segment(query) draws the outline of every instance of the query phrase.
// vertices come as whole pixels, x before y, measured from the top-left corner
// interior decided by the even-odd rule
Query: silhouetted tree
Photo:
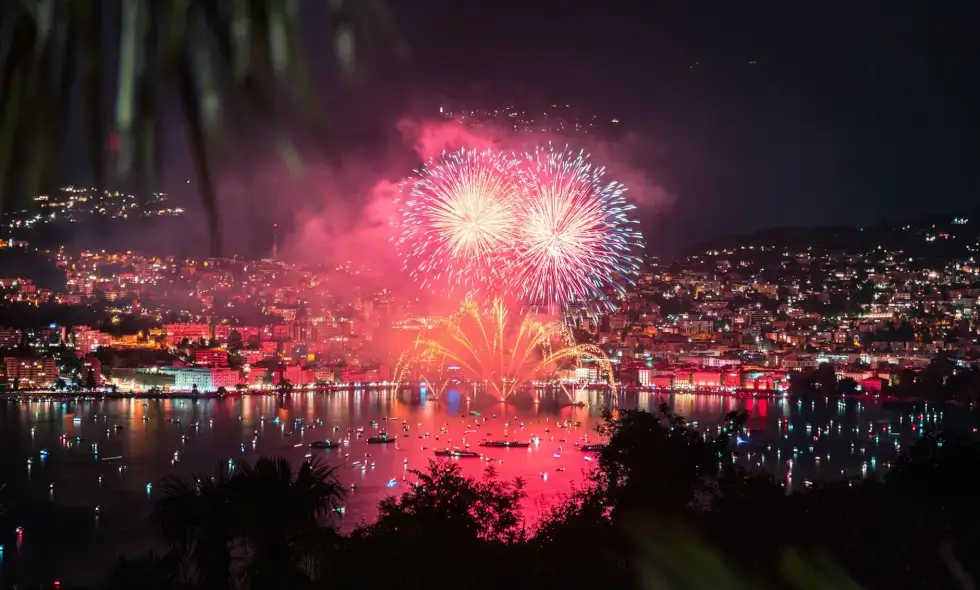
[[[120,564],[113,573],[118,580],[147,568],[159,568],[160,574],[173,583],[211,589],[239,587],[244,580],[250,588],[306,588],[320,572],[318,568],[339,538],[329,518],[344,496],[333,469],[317,462],[304,462],[295,473],[285,458],[264,459],[253,465],[242,464],[233,476],[226,465],[219,464],[210,477],[195,476],[191,482],[177,478],[166,478],[160,486],[161,495],[151,516],[169,550],[162,559],[152,558]]]
[[[232,330],[229,335],[228,341],[227,345],[228,345],[229,350],[237,350],[243,347],[243,341],[241,332],[237,330]]]
[[[850,377],[846,377],[837,382],[837,393],[846,395],[856,393],[858,388],[858,384],[856,380]]]
[[[594,473],[613,511],[613,518],[617,518],[617,512],[630,512],[635,509],[645,509],[652,504],[667,513],[677,514],[686,510],[695,498],[709,492],[704,483],[719,472],[719,464],[730,464],[728,433],[706,440],[694,430],[687,428],[684,418],[675,414],[667,403],[662,403],[656,413],[634,410],[622,411],[617,418],[608,417],[605,431],[610,437],[608,443],[599,455],[599,470]]]
[[[185,581],[199,584],[203,587],[217,590],[228,589],[233,586],[233,542],[243,534],[241,506],[232,502],[232,482],[226,466],[219,464],[211,476],[195,476],[193,483],[173,477],[166,478],[160,485],[161,497],[155,505],[152,518],[168,548],[170,561],[180,564],[180,571]]]
[[[737,460],[747,414],[730,412],[717,436],[703,436],[664,404],[651,413],[635,410],[607,416],[602,432],[609,437],[585,486],[552,506],[533,532],[525,527],[519,506],[524,498],[523,481],[501,482],[490,468],[482,480],[465,476],[456,462],[431,462],[406,492],[381,502],[377,521],[340,536],[331,517],[343,497],[332,470],[305,462],[294,475],[286,461],[263,459],[253,466],[241,465],[232,476],[223,464],[213,476],[189,483],[168,478],[153,514],[167,549],[166,554],[122,561],[109,579],[119,589],[146,575],[148,588],[384,588],[414,589],[465,588],[474,590],[540,588],[776,588],[789,587],[854,588],[857,581],[869,588],[967,588],[980,572],[974,557],[980,550],[980,509],[969,492],[980,466],[980,450],[976,439],[944,433],[928,435],[905,451],[883,478],[866,477],[797,486],[791,494],[772,475],[742,467]],[[423,566],[438,557],[438,574]]]
[[[255,465],[242,464],[238,475],[232,479],[238,504],[256,507],[267,506],[276,508],[271,510],[250,510],[244,513],[244,538],[246,549],[244,557],[248,564],[246,574],[251,586],[259,588],[298,588],[319,572],[322,559],[320,553],[336,545],[338,538],[335,527],[322,525],[331,522],[344,497],[344,493],[335,476],[335,470],[320,463],[304,462],[294,474],[286,458],[260,459]]]
[[[813,387],[817,389],[822,395],[830,395],[836,392],[837,386],[837,381],[835,369],[833,365],[829,363],[820,363],[814,374],[813,381]]]
[[[179,579],[179,565],[173,562],[173,554],[163,557],[153,553],[148,553],[131,558],[122,557],[110,571],[102,587],[106,590],[129,590],[133,588],[139,588],[149,590],[191,590],[195,586]]]
[[[84,381],[84,388],[90,390],[94,390],[97,386],[97,382],[96,377],[94,371],[90,369],[86,374]]]
[[[354,564],[363,563],[374,555],[384,555],[390,560],[385,568],[372,573],[371,587],[427,588],[432,584],[431,571],[412,566],[432,555],[440,555],[442,573],[454,586],[470,588],[499,588],[510,577],[504,558],[512,555],[509,550],[524,541],[526,532],[518,509],[525,494],[522,481],[501,482],[490,467],[482,480],[465,477],[457,464],[449,462],[431,462],[425,471],[413,471],[419,482],[399,498],[389,497],[381,502],[377,522],[354,531],[345,561],[349,565],[340,579],[356,585],[364,576]],[[497,563],[493,570],[472,567],[472,563]]]

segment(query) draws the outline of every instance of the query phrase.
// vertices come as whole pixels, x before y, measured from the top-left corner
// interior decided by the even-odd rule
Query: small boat
[[[327,440],[325,441],[315,441],[310,444],[310,448],[321,449],[332,449],[340,447],[340,443]]]
[[[479,443],[479,446],[485,447],[504,448],[526,448],[530,446],[531,442],[509,441],[485,441]]]
[[[606,444],[589,444],[585,445],[579,446],[579,450],[585,452],[600,452],[605,448]]]
[[[114,429],[118,431],[120,431],[124,429],[125,428],[121,425],[114,425]]]
[[[481,458],[480,454],[475,452],[462,450],[448,449],[434,451],[435,455],[441,457],[473,458]]]
[[[388,437],[387,433],[383,433],[379,436],[369,437],[366,442],[369,444],[384,444],[395,443],[398,439],[395,437]]]

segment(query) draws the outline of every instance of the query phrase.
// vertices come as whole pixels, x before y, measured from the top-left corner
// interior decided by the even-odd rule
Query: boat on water
[[[579,446],[579,450],[585,452],[600,452],[605,448],[606,444],[589,444],[585,445]]]
[[[475,452],[462,450],[450,449],[446,449],[442,450],[436,450],[434,455],[441,457],[473,458],[481,458],[480,454]]]
[[[324,441],[315,441],[310,444],[310,448],[321,449],[334,449],[340,446],[340,442],[333,442],[329,440]]]
[[[389,437],[387,433],[383,433],[379,436],[369,437],[366,442],[369,444],[388,444],[397,442],[397,437]]]
[[[531,442],[511,441],[484,441],[479,443],[479,446],[483,447],[506,448],[526,448],[530,446]]]

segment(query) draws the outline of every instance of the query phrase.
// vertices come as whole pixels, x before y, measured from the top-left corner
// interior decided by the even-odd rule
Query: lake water
[[[4,580],[38,583],[59,579],[65,583],[95,584],[120,553],[135,553],[155,548],[153,532],[147,516],[155,495],[151,485],[168,475],[209,474],[220,465],[282,454],[298,465],[309,452],[339,466],[342,484],[357,487],[347,496],[344,528],[372,519],[381,498],[406,491],[413,479],[409,470],[424,467],[437,449],[468,445],[483,454],[483,459],[456,459],[467,473],[478,477],[489,462],[503,479],[524,478],[528,495],[523,511],[530,522],[585,479],[592,455],[578,451],[574,445],[598,441],[595,428],[601,421],[602,402],[593,396],[586,407],[545,408],[504,405],[448,392],[443,402],[407,403],[394,393],[366,392],[295,394],[285,401],[267,395],[209,400],[96,400],[69,403],[0,401],[0,497],[8,513],[0,518],[0,564]],[[813,479],[882,473],[902,446],[938,426],[973,428],[973,418],[964,410],[943,406],[883,407],[851,401],[738,400],[724,396],[678,395],[668,398],[676,410],[704,430],[713,430],[729,410],[748,408],[752,433],[740,446],[744,462],[771,470],[794,489]],[[528,448],[476,448],[479,440],[505,438],[537,441]],[[647,408],[659,400],[644,393],[621,399],[619,406]],[[367,445],[366,438],[384,430],[399,438],[397,445]],[[335,450],[310,450],[311,441],[346,438],[350,441]]]

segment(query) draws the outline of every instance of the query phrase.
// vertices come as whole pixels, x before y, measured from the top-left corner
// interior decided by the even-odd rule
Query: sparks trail
[[[451,292],[459,288],[468,293],[499,281],[499,273],[507,266],[501,263],[515,237],[515,211],[518,175],[514,172],[515,162],[496,150],[481,151],[461,149],[454,152],[446,152],[431,160],[418,171],[415,178],[403,184],[399,215],[394,222],[398,230],[396,246],[413,278],[425,286],[431,286]]]
[[[566,310],[571,302],[592,310],[615,307],[609,293],[622,293],[639,271],[638,251],[643,245],[643,238],[629,214],[634,207],[625,200],[626,187],[617,182],[605,182],[605,168],[594,167],[585,153],[546,147],[521,155],[508,155],[495,149],[445,152],[425,165],[410,182],[403,183],[398,217],[396,245],[411,276],[423,286],[448,294],[461,288],[466,296],[489,300],[504,293],[555,314]]]
[[[457,312],[436,322],[402,354],[395,372],[395,381],[400,383],[418,381],[433,387],[436,394],[441,394],[450,383],[461,381],[483,387],[504,402],[523,386],[537,382],[553,382],[556,370],[565,362],[577,366],[584,362],[595,362],[606,377],[611,387],[615,387],[610,362],[601,350],[591,345],[575,344],[568,327],[560,322],[540,320],[526,314],[512,314],[501,299],[495,299],[488,307],[482,308],[472,300],[465,300]]]
[[[635,254],[643,245],[643,237],[628,213],[635,208],[625,200],[626,187],[619,182],[604,182],[605,169],[594,166],[584,152],[558,151],[549,146],[524,155],[520,170],[522,175],[521,210],[524,218],[519,225],[510,275],[522,298],[528,303],[547,306],[552,311],[563,310],[572,302],[614,307],[605,290],[623,292],[625,283],[631,283],[639,270],[639,257]]]

